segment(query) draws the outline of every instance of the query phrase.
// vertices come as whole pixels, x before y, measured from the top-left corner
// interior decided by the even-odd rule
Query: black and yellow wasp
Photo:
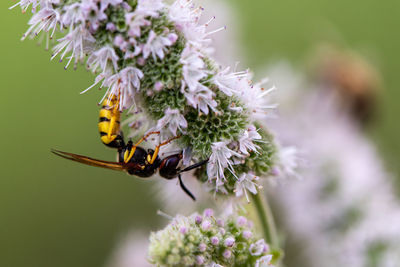
[[[171,155],[161,159],[158,155],[161,147],[180,137],[179,136],[169,139],[157,145],[154,150],[150,149],[146,150],[139,145],[151,135],[160,134],[157,131],[149,132],[133,145],[132,140],[125,144],[122,131],[120,127],[120,119],[121,115],[119,107],[119,97],[110,94],[103,102],[100,112],[100,116],[98,125],[101,141],[107,146],[118,150],[118,162],[105,161],[91,158],[86,156],[55,150],[50,150],[55,154],[66,159],[92,166],[127,172],[129,174],[144,178],[153,176],[159,168],[159,175],[164,178],[171,179],[178,177],[180,185],[184,192],[190,196],[194,201],[196,197],[186,188],[182,181],[181,173],[186,172],[206,164],[209,160],[204,160],[181,170],[183,156],[183,152]]]

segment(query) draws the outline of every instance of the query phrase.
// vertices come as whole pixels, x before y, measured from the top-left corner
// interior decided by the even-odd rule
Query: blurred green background
[[[13,267],[31,266],[50,267],[101,267],[109,256],[119,237],[131,228],[154,229],[160,226],[151,182],[132,178],[124,174],[101,169],[91,168],[59,159],[49,153],[50,147],[78,153],[92,155],[98,158],[112,160],[115,156],[112,150],[105,149],[98,140],[97,123],[98,108],[96,104],[102,93],[95,90],[80,96],[79,91],[92,84],[93,76],[82,67],[78,71],[66,70],[57,61],[49,62],[50,53],[35,45],[36,41],[18,41],[26,29],[29,14],[22,15],[18,8],[9,12],[8,7],[14,3],[8,0],[0,2],[1,52],[1,76],[2,88],[0,109],[3,116],[1,130],[0,229],[0,266]],[[287,1],[255,0],[230,0],[237,12],[236,23],[240,36],[246,64],[253,68],[262,67],[276,59],[286,58],[300,65],[320,41],[333,39],[369,57],[382,74],[385,90],[380,99],[380,109],[378,120],[369,132],[383,154],[389,169],[395,173],[399,172],[400,145],[398,117],[400,110],[398,102],[400,81],[400,40],[398,31],[400,24],[400,4],[398,0],[375,1],[371,0],[337,1],[319,0]]]

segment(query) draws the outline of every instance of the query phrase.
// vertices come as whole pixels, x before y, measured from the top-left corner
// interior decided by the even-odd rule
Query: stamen
[[[204,35],[207,36],[208,36],[223,30],[226,30],[227,27],[225,26],[223,27],[222,27],[213,31],[209,32],[206,34]]]
[[[214,20],[217,18],[214,16],[210,18],[209,21],[208,21],[203,25],[207,26]]]

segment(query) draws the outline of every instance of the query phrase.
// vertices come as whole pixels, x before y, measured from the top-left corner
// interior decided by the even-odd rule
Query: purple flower
[[[226,245],[224,246],[231,247],[235,244],[235,239],[233,237],[230,237],[226,238],[224,244]]]

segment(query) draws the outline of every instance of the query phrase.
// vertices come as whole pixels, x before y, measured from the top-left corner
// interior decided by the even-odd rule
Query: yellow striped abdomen
[[[106,98],[103,102],[103,106],[99,113],[99,120],[98,127],[102,142],[106,145],[113,148],[120,148],[124,146],[124,142],[122,134],[120,128],[120,115],[119,106],[118,100],[116,96],[112,96],[111,99]]]

